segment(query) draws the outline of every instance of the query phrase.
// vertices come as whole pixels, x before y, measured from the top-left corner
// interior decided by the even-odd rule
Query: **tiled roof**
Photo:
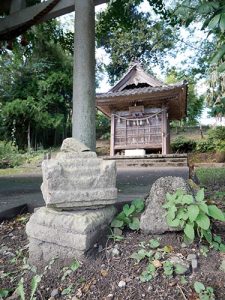
[[[177,88],[179,88],[187,85],[186,84],[186,83],[181,82],[183,83],[172,84],[174,85],[169,85],[158,87],[149,87],[139,88],[129,89],[117,92],[110,92],[110,91],[106,93],[100,93],[96,95],[97,100],[115,97],[126,96],[136,95],[143,94],[148,94],[158,92],[171,91]]]

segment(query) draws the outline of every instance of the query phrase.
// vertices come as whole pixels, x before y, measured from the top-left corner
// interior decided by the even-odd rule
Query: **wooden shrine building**
[[[187,98],[187,82],[169,85],[165,84],[154,77],[146,73],[139,64],[134,64],[116,85],[106,93],[101,94],[97,94],[97,108],[107,116],[111,118],[111,132],[110,155],[113,156],[122,150],[141,149],[145,150],[144,152],[149,153],[159,151],[163,154],[170,154],[170,133],[169,120],[179,120],[186,116]]]

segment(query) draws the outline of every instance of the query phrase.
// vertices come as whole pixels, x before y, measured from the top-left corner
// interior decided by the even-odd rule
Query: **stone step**
[[[113,156],[115,157],[111,158],[104,157],[105,160],[110,159],[108,160],[114,159],[116,162],[117,167],[158,167],[186,167],[188,166],[187,157],[187,155],[170,155],[166,156],[160,155],[149,155],[151,156],[139,157],[119,157]]]

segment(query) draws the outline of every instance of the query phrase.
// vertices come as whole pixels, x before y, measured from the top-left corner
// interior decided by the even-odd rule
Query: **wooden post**
[[[167,109],[164,105],[162,108],[162,154],[164,155],[169,154],[169,133],[168,122],[167,113]]]
[[[115,147],[115,116],[113,113],[111,116],[111,131],[110,146],[110,156],[114,156],[115,154],[114,145]]]

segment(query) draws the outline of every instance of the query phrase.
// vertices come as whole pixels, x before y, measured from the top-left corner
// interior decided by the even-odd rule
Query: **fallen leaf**
[[[154,267],[158,268],[162,267],[162,263],[158,260],[153,260],[152,263],[154,266]]]
[[[106,277],[108,276],[108,271],[103,269],[101,269],[100,274],[101,272],[101,276]]]

